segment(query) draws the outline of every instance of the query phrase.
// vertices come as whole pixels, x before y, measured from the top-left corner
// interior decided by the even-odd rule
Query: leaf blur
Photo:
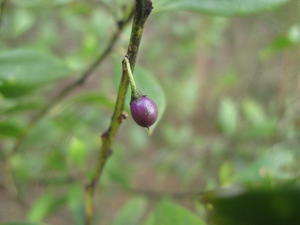
[[[124,119],[112,148],[112,154],[106,166],[95,197],[95,224],[104,225],[228,225],[297,224],[299,220],[297,213],[299,193],[298,189],[300,140],[300,69],[299,58],[300,28],[299,19],[300,5],[298,1],[278,0],[154,0],[154,11],[147,21],[134,74],[138,89],[158,103],[159,119],[151,129],[149,134],[132,120],[129,110],[130,91],[125,104]],[[84,185],[93,174],[101,143],[100,135],[106,130],[111,118],[121,77],[121,62],[127,49],[131,25],[124,29],[114,47],[89,78],[54,105],[33,127],[29,123],[59,92],[79,77],[106,48],[118,27],[118,22],[129,13],[134,1],[116,0],[8,0],[2,13],[0,27],[0,225],[47,225],[84,224]],[[11,155],[13,147],[26,134],[18,153]]]

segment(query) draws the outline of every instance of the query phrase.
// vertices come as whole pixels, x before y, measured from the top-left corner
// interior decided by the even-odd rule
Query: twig
[[[54,97],[41,109],[35,114],[29,122],[26,130],[17,140],[14,145],[10,154],[12,155],[16,153],[27,137],[30,130],[55,106],[62,100],[70,93],[78,87],[84,84],[87,79],[92,75],[95,70],[103,61],[109,54],[112,50],[120,36],[124,28],[130,21],[133,15],[133,10],[124,20],[118,21],[118,28],[110,40],[107,46],[103,52],[99,56],[78,78],[68,85],[61,90],[60,90],[58,94]]]
[[[129,81],[127,71],[123,63],[123,69],[121,81],[119,87],[117,98],[114,110],[109,127],[106,132],[102,133],[102,144],[96,166],[94,174],[89,182],[86,186],[85,191],[85,225],[91,225],[93,221],[94,209],[94,204],[93,200],[97,184],[102,174],[105,165],[108,159],[112,152],[111,147],[119,127],[122,121],[122,114],[124,107],[125,98],[129,84]],[[152,4],[151,0],[136,0],[136,4],[130,40],[127,52],[127,56],[130,62],[132,70],[134,70],[134,68],[143,32],[144,24],[152,10]]]

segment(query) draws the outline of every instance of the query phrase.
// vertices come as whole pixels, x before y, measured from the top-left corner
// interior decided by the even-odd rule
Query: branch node
[[[152,11],[153,9],[153,5],[151,0],[137,0],[136,3],[136,8],[137,18],[138,18],[140,23],[143,25],[148,17]]]
[[[123,113],[120,115],[120,122],[122,122],[128,118],[128,113],[124,111],[125,112],[121,112]]]
[[[145,0],[144,10],[146,15],[149,16],[153,9],[153,5],[151,0],[147,0],[146,2]]]
[[[108,130],[106,131],[101,134],[101,138],[104,139],[108,138],[109,137]]]

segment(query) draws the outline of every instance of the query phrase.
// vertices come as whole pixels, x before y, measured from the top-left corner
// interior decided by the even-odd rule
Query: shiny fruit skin
[[[130,104],[131,113],[133,118],[137,124],[143,127],[149,128],[150,126],[154,124],[157,119],[158,113],[158,109],[156,103],[152,100],[146,96],[142,96],[140,97],[132,100]]]

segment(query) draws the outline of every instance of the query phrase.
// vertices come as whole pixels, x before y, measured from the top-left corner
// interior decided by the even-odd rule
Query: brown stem
[[[108,159],[112,152],[111,147],[119,127],[122,121],[122,114],[124,109],[124,105],[125,99],[129,84],[129,81],[127,71],[123,63],[123,68],[121,81],[119,85],[119,88],[114,110],[109,127],[106,132],[103,133],[102,138],[102,144],[96,165],[94,174],[89,182],[86,186],[85,191],[85,225],[91,225],[93,221],[94,209],[94,203],[93,201],[97,184],[101,176],[105,165]],[[152,10],[152,4],[151,0],[136,0],[136,3],[132,28],[131,35],[127,52],[126,56],[128,57],[132,70],[134,70],[134,68],[143,32],[144,25],[148,17]]]

